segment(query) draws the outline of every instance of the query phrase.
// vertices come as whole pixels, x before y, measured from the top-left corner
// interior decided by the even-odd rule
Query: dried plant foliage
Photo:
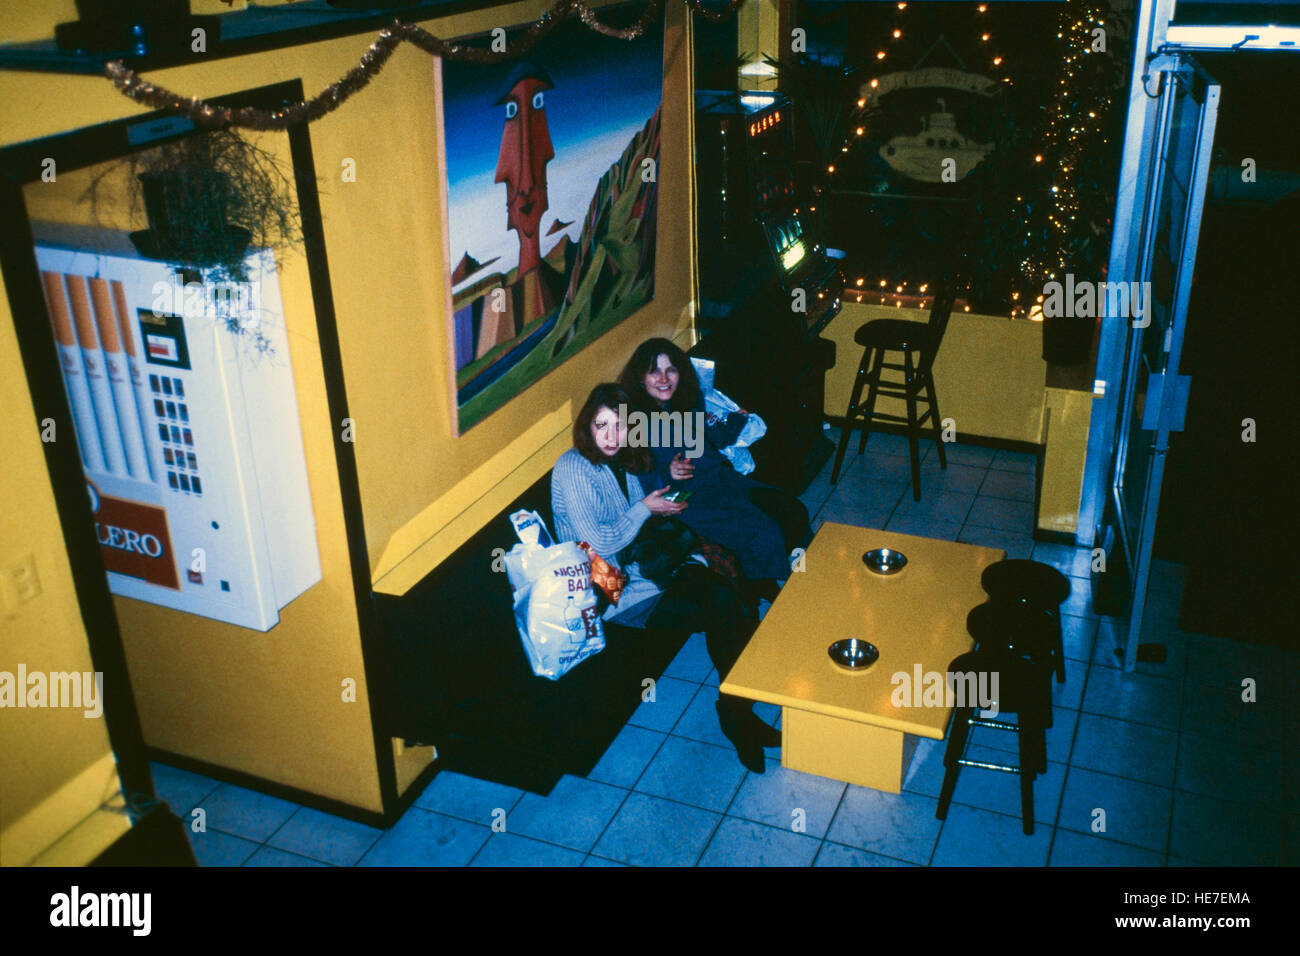
[[[132,216],[146,214],[164,258],[201,272],[214,281],[247,281],[244,259],[249,247],[270,249],[278,260],[283,252],[303,247],[300,217],[292,182],[278,157],[230,129],[198,133],[129,156],[94,176],[86,194],[97,222],[101,221],[101,210],[115,198],[105,194],[106,183],[126,166],[132,186],[130,205]]]

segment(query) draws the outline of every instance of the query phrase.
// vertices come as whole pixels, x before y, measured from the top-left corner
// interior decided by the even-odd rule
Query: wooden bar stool
[[[1023,559],[1007,559],[986,567],[981,578],[982,587],[994,602],[1025,605],[1048,615],[1053,623],[1052,639],[1057,683],[1065,683],[1065,673],[1062,630],[1059,610],[1062,603],[1070,596],[1071,586],[1068,578],[1057,569],[1041,562]]]
[[[945,772],[935,817],[941,820],[946,818],[962,766],[1020,774],[1022,829],[1027,836],[1034,832],[1033,783],[1038,774],[1047,770],[1045,729],[1051,724],[1050,668],[1043,663],[1021,655],[1008,647],[991,643],[952,660],[949,666],[950,674],[977,673],[998,673],[998,715],[1016,713],[1017,723],[977,716],[979,708],[967,701],[954,709],[944,760]],[[972,725],[1018,734],[1018,766],[967,759],[965,755]]]
[[[1060,631],[1058,622],[1051,614],[1033,605],[991,598],[988,602],[973,609],[967,616],[967,630],[975,641],[977,649],[1005,649],[1043,665],[1051,672],[1062,667],[1060,656]],[[1051,727],[1050,712],[1047,726]]]
[[[946,455],[939,428],[940,416],[932,376],[932,365],[943,338],[955,302],[957,281],[949,277],[940,283],[926,324],[898,319],[873,320],[862,325],[855,334],[855,340],[864,350],[843,424],[831,475],[831,484],[837,483],[851,429],[861,426],[859,454],[864,453],[872,421],[883,421],[907,425],[914,499],[920,501],[920,467],[918,438],[924,425],[935,441],[941,467],[946,468]],[[906,405],[906,417],[874,411],[879,395],[903,399]],[[885,362],[888,352],[901,352],[902,362]],[[903,372],[902,378],[882,378],[884,369]],[[926,411],[918,417],[917,403],[925,403]],[[866,402],[861,401],[864,386],[867,391]]]

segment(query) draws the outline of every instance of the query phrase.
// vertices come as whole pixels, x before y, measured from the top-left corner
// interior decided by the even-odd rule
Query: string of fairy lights
[[[1098,30],[1104,38],[1107,20],[1096,4],[1085,0],[1070,0],[1062,13],[1057,39],[1061,41],[1064,55],[1062,75],[1055,91],[1045,135],[1045,152],[1056,163],[1047,216],[1049,229],[1039,257],[1026,260],[1021,266],[1025,277],[1040,284],[1055,279],[1069,269],[1072,250],[1072,237],[1078,227],[1079,207],[1078,184],[1083,154],[1088,148],[1106,145],[1110,141],[1104,134],[1100,120],[1112,104],[1112,96],[1104,90],[1098,92],[1091,103],[1078,102],[1080,94],[1088,85],[1079,83],[1082,73],[1097,66],[1094,50]],[[1034,301],[1043,301],[1040,293]],[[1086,121],[1082,114],[1086,105]]]
[[[1062,61],[1040,147],[1032,159],[1035,164],[1047,163],[1053,169],[1045,197],[1047,230],[1036,244],[1032,200],[1020,193],[1013,211],[1023,219],[1026,241],[1038,252],[1020,262],[1020,275],[1011,283],[1009,318],[1025,317],[1041,321],[1042,286],[1069,269],[1074,229],[1078,226],[1080,211],[1077,189],[1082,156],[1089,149],[1109,142],[1102,130],[1102,119],[1113,103],[1110,93],[1102,92],[1086,105],[1086,121],[1079,101],[1081,76],[1088,67],[1095,39],[1094,28],[1106,29],[1105,15],[1096,0],[1066,0],[1061,10],[1056,38],[1060,43]],[[856,302],[925,308],[929,303],[928,290],[933,282],[860,276],[852,282],[844,295]],[[1007,72],[1006,56],[1000,49],[988,16],[990,4],[982,2],[970,5],[982,56],[971,64],[971,69],[1009,86],[1016,85]],[[894,4],[894,22],[887,38],[874,55],[878,66],[889,62],[910,30],[906,15],[909,5],[902,0]],[[856,122],[841,151],[847,153],[854,139],[865,136],[865,125]],[[860,112],[867,108],[867,98],[859,96],[855,105]],[[879,79],[874,77],[867,82],[869,89],[878,89]],[[959,299],[962,309],[969,313],[971,305]],[[830,176],[837,171],[832,163],[827,169]]]

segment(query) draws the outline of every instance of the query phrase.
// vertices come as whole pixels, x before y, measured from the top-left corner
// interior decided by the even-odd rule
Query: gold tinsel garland
[[[629,28],[619,29],[602,24],[582,0],[562,0],[531,24],[510,50],[500,52],[443,41],[417,25],[395,21],[382,31],[353,69],[310,100],[298,101],[275,110],[220,107],[196,98],[185,97],[144,79],[119,60],[108,63],[104,71],[122,93],[141,105],[185,114],[199,126],[217,128],[239,127],[263,131],[282,130],[299,123],[311,122],[335,110],[379,74],[398,45],[405,40],[429,54],[459,61],[489,64],[526,55],[544,35],[575,14],[589,28],[611,38],[631,40],[641,36],[658,13],[664,0],[652,0],[637,21]],[[715,12],[705,8],[700,0],[685,0],[689,7],[716,23],[732,15],[742,0],[729,0],[726,8]]]

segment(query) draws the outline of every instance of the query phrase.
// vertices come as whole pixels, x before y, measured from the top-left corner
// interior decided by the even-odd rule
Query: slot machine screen
[[[777,261],[786,274],[794,272],[805,260],[808,250],[802,224],[797,217],[791,216],[777,222],[765,224],[768,240]]]

